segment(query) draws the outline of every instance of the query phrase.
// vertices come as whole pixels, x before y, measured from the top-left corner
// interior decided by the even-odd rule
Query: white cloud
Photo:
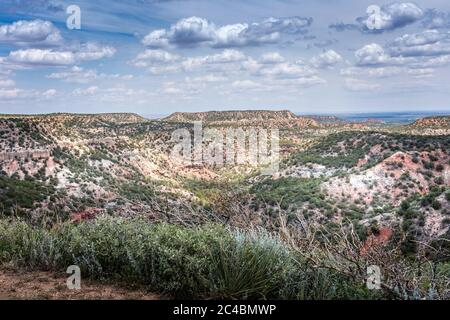
[[[267,52],[269,53],[264,53],[259,60],[260,63],[265,64],[272,64],[281,63],[285,61],[284,57],[281,56],[280,53],[276,52]]]
[[[76,58],[73,52],[67,51],[55,51],[48,49],[23,49],[25,50],[12,51],[7,58],[8,62],[24,65],[35,65],[54,66],[71,65],[76,62]]]
[[[296,64],[288,63],[282,63],[278,64],[261,67],[253,74],[263,76],[268,76],[282,79],[291,78],[298,78],[309,77],[315,74],[316,72],[310,68],[306,66]]]
[[[133,66],[146,69],[151,73],[156,74],[169,73],[183,71],[193,71],[202,68],[209,68],[215,66],[214,68],[218,69],[221,65],[230,64],[237,62],[244,61],[247,57],[240,51],[232,49],[226,49],[219,53],[211,55],[190,57],[182,57],[163,50],[147,50],[140,54],[134,59],[129,62]]]
[[[408,63],[415,60],[410,58],[397,57],[393,57],[386,53],[383,47],[375,43],[371,44],[367,45],[360,49],[355,52],[355,56],[357,60],[357,64],[361,66],[391,65],[400,65]]]
[[[44,99],[50,99],[56,97],[57,93],[55,89],[49,89],[44,91],[23,89],[17,88],[0,88],[0,98],[1,98],[0,102],[14,102],[28,100],[35,102]]]
[[[383,78],[399,76],[412,76],[417,78],[430,77],[435,73],[435,69],[431,68],[423,68],[419,66],[412,68],[409,66],[389,66],[387,67],[377,67],[373,68],[359,67],[354,67],[343,69],[340,72],[341,75],[347,77],[352,77],[373,78]]]
[[[311,59],[311,64],[317,68],[326,68],[331,67],[343,61],[343,57],[333,50],[329,50]]]
[[[442,33],[436,30],[427,30],[421,33],[411,34],[406,34],[397,38],[392,42],[388,44],[389,51],[392,56],[414,57],[425,56],[434,56],[450,54],[450,33],[446,32]]]
[[[80,50],[75,53],[76,59],[79,61],[86,61],[99,60],[104,58],[108,58],[112,57],[116,53],[116,49],[112,47],[108,46],[102,46],[98,44],[89,42],[81,46]]]
[[[103,47],[93,43],[87,43],[81,47],[79,51],[61,51],[50,49],[23,49],[10,52],[9,55],[1,60],[6,64],[22,66],[68,66],[73,65],[78,62],[97,60],[107,57],[112,57],[116,51],[113,47]]]
[[[242,61],[246,59],[246,58],[245,54],[240,51],[232,49],[227,49],[218,54],[207,56],[203,59],[206,63],[226,63]]]
[[[102,80],[106,79],[123,80],[131,80],[134,78],[133,75],[108,74],[101,73],[100,75],[97,70],[91,69],[86,70],[83,68],[75,66],[69,70],[61,72],[55,72],[48,75],[47,74],[47,78],[52,79],[59,79],[71,83],[78,83],[83,84],[92,82],[98,80],[102,79]]]
[[[341,22],[330,25],[329,27],[338,30],[336,31],[357,30],[367,33],[381,33],[385,31],[390,31],[401,28],[421,20],[425,17],[424,11],[417,5],[411,2],[394,2],[381,6],[379,13],[375,12],[372,12],[356,19],[356,23],[345,23]],[[374,28],[367,26],[369,26],[376,21]]]
[[[422,68],[430,68],[441,67],[446,66],[450,64],[450,55],[443,55],[438,57],[432,58],[424,62],[416,64],[417,67]]]
[[[25,21],[20,20],[13,23],[0,26],[0,42],[10,43],[22,45],[22,44],[43,45],[56,45],[61,44],[62,40],[63,40],[59,31],[51,22],[39,20]]]
[[[240,51],[232,49],[226,49],[220,53],[212,55],[210,55],[195,57],[186,58],[182,63],[183,69],[189,71],[197,69],[203,66],[219,65],[228,64],[244,61],[247,58],[245,54]]]
[[[307,28],[311,25],[313,19],[299,17],[277,18],[269,18],[262,21],[249,24],[245,23],[241,23],[217,27],[214,23],[203,18],[192,16],[194,17],[185,18],[178,21],[168,29],[160,29],[151,32],[143,38],[142,43],[147,46],[153,48],[166,48],[171,46],[184,47],[194,47],[204,45],[216,48],[239,47],[273,43],[280,41],[282,35],[289,35],[307,32]]]
[[[93,95],[99,92],[99,88],[96,86],[92,86],[84,89],[80,88],[75,89],[72,93],[74,96],[78,96]]]
[[[381,24],[380,29],[385,30],[390,30],[402,27],[409,24],[419,20],[423,17],[424,13],[422,9],[415,4],[409,2],[403,3],[396,2],[386,5],[381,8]],[[367,18],[366,20],[366,26],[367,24]]]
[[[160,50],[147,50],[138,55],[135,60],[138,61],[143,61],[151,63],[167,63],[177,61],[179,60],[179,56],[177,55],[172,54],[166,51]]]
[[[402,73],[403,69],[399,67],[388,66],[388,67],[365,68],[363,67],[352,67],[343,69],[339,72],[342,76],[351,77],[357,77],[382,78],[389,77],[398,75]]]
[[[8,79],[0,79],[0,88],[13,87],[16,85],[15,81]]]
[[[55,89],[49,89],[42,93],[43,97],[48,99],[51,98],[55,97],[57,94],[57,90]]]
[[[204,83],[211,83],[227,81],[229,79],[228,78],[224,76],[211,74],[209,74],[205,75],[196,77],[187,77],[186,76],[185,81],[189,83],[195,82]]]

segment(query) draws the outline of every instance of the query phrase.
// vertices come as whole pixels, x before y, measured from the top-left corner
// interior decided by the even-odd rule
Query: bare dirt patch
[[[165,298],[149,292],[143,288],[131,287],[127,287],[120,285],[114,285],[95,282],[86,280],[82,281],[80,290],[69,290],[66,285],[66,274],[57,274],[49,272],[16,270],[11,268],[0,267],[0,300],[100,300],[160,300]]]

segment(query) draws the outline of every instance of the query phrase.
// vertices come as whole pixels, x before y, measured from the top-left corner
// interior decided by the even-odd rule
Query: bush
[[[44,201],[49,196],[56,192],[52,186],[47,186],[43,183],[27,175],[24,180],[13,177],[0,176],[0,211],[4,211],[6,214],[10,214],[16,205],[21,208],[28,209],[33,208],[34,203]]]
[[[78,225],[67,224],[57,229],[47,230],[19,222],[10,223],[0,222],[0,261],[13,261],[23,266],[44,269],[60,269],[72,265],[78,265],[84,274],[94,278],[108,278],[138,282],[150,285],[152,289],[177,296],[194,296],[207,291],[208,266],[212,263],[208,253],[211,247],[216,247],[220,243],[231,241],[231,235],[221,226],[208,226],[196,228],[189,228],[163,224],[152,225],[142,219],[125,220],[103,217],[92,222],[84,222]]]
[[[142,218],[125,219],[106,216],[76,224],[68,223],[50,228],[37,227],[17,220],[0,220],[0,262],[11,262],[27,268],[61,271],[74,264],[80,266],[84,277],[123,281],[148,285],[149,289],[167,294],[174,297],[193,298],[259,299],[367,299],[388,297],[384,291],[372,292],[367,290],[360,278],[349,275],[346,266],[344,272],[340,271],[338,257],[314,250],[314,257],[326,263],[324,267],[317,267],[302,254],[298,247],[290,247],[276,237],[261,231],[233,232],[220,225],[206,225],[199,227],[189,227],[165,224],[152,224]],[[402,245],[403,252],[413,254],[417,251],[415,238],[410,235]],[[326,268],[329,264],[338,268]]]
[[[437,200],[434,200],[431,205],[433,209],[438,210],[442,208],[442,204]]]
[[[236,233],[235,237],[235,241],[223,243],[218,247],[213,249],[212,258],[213,262],[210,267],[210,272],[212,287],[212,295],[217,298],[234,299],[257,299],[278,298],[278,292],[283,285],[283,276],[287,270],[293,266],[293,262],[291,254],[281,242],[267,234],[254,232],[249,234],[241,233]]]

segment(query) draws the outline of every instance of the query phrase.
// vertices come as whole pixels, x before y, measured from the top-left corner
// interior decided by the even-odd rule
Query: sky
[[[236,110],[245,109],[287,109],[299,113],[317,114],[321,113],[372,112],[450,111],[450,1],[432,0],[409,2],[390,2],[371,0],[131,0],[64,1],[56,0],[2,0],[0,4],[0,113],[103,112],[134,112],[146,115],[164,115],[178,111]],[[67,9],[74,5],[80,9],[80,28],[68,28],[76,21]]]

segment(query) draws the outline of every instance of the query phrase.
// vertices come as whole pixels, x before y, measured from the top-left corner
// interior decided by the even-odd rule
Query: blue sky
[[[407,2],[378,2],[374,0],[258,0],[141,0],[119,1],[2,0],[0,4],[0,113],[95,112],[137,112],[143,114],[166,114],[176,111],[194,111],[240,109],[288,109],[301,113],[322,113],[396,111],[450,111],[450,2],[442,0]],[[68,30],[66,7],[77,4],[81,10],[81,30]],[[370,5],[378,5],[379,12],[366,13]]]

